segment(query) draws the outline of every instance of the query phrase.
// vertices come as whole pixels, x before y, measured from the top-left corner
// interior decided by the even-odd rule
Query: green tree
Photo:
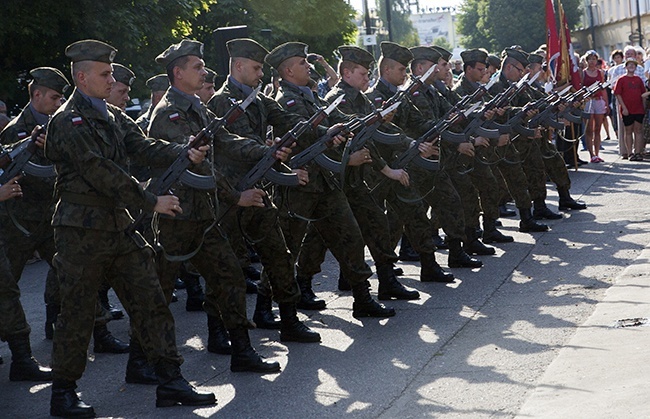
[[[458,16],[458,31],[462,35],[461,42],[465,48],[483,47],[492,51],[500,51],[506,47],[515,44],[521,45],[524,50],[531,51],[546,42],[545,2],[538,0],[520,0],[515,2],[510,0],[465,0]],[[580,19],[580,0],[562,0],[570,28],[575,27]]]
[[[411,13],[408,0],[390,0],[391,8],[391,31],[394,42],[410,47],[419,45],[419,37],[409,18]],[[376,0],[376,5],[379,17],[382,21],[384,28],[388,28],[386,8],[386,0]],[[378,37],[378,41],[389,39],[387,35]]]
[[[450,51],[454,50],[451,44],[446,37],[441,37],[436,38],[433,42],[433,45],[441,47],[449,51]]]

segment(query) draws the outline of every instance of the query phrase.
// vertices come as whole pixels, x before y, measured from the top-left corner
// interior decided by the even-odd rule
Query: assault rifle
[[[16,176],[23,172],[27,174],[39,177],[54,177],[56,174],[52,165],[45,166],[36,164],[29,161],[36,152],[38,148],[36,144],[36,140],[41,134],[45,134],[47,126],[41,127],[32,134],[30,139],[23,142],[10,151],[3,151],[0,155],[0,185],[5,184]]]

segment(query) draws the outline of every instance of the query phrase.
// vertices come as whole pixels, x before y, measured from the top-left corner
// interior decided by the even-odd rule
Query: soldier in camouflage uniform
[[[148,79],[145,84],[151,91],[151,103],[147,111],[138,117],[136,120],[137,125],[142,129],[146,135],[148,132],[148,127],[151,119],[151,115],[157,104],[162,98],[169,87],[169,81],[166,74],[159,74]],[[142,179],[136,175],[136,178],[142,181],[150,178],[148,177]]]
[[[362,233],[364,241],[368,247],[375,263],[379,284],[379,299],[399,299],[410,300],[419,298],[419,292],[405,289],[398,281],[393,271],[393,266],[398,260],[390,241],[388,221],[383,208],[376,204],[365,185],[363,187],[345,188],[347,198]],[[327,103],[323,100],[308,87],[310,76],[307,59],[307,45],[297,42],[291,42],[276,47],[266,59],[271,66],[277,69],[281,77],[280,86],[276,99],[285,109],[298,113],[308,119]],[[332,175],[314,163],[308,166],[311,178],[335,185]],[[325,123],[344,122],[349,118],[336,111]],[[358,150],[351,160],[362,157],[359,161],[364,164],[370,161],[364,157],[369,156],[369,150]],[[385,165],[381,168],[394,177],[405,177],[405,172],[392,170]],[[311,277],[299,277],[299,282],[311,292]],[[322,190],[323,185],[311,183],[303,189]],[[319,262],[323,254],[317,256],[305,252],[305,256]],[[306,258],[300,257],[299,262]]]
[[[135,123],[117,108],[106,104],[114,80],[111,66],[116,49],[100,41],[86,40],[74,43],[66,48],[66,55],[72,62],[72,74],[76,89],[69,100],[56,113],[49,124],[44,155],[54,163],[57,171],[56,194],[58,200],[52,221],[57,252],[52,261],[59,275],[62,306],[54,337],[52,363],[53,379],[50,415],[66,417],[94,417],[94,409],[80,400],[75,392],[76,382],[82,376],[86,363],[86,353],[93,325],[96,299],[87,296],[95,296],[102,281],[106,278],[116,291],[132,320],[133,332],[139,339],[159,378],[156,406],[163,407],[179,404],[197,405],[212,404],[216,401],[213,393],[199,393],[181,376],[180,367],[182,360],[176,346],[174,321],[156,275],[152,247],[137,233],[127,235],[126,230],[132,220],[125,206],[139,207],[144,210],[173,214],[181,211],[175,196],[157,196],[145,191],[127,172],[127,157],[159,167],[171,164],[184,147],[145,138]],[[188,157],[198,164],[206,155],[204,150],[191,150]]]
[[[182,261],[189,261],[205,279],[208,287],[204,308],[208,316],[208,351],[231,355],[231,371],[277,372],[280,368],[278,362],[265,362],[251,346],[248,331],[253,326],[246,316],[245,281],[231,247],[216,221],[219,203],[215,194],[186,186],[179,182],[171,190],[183,200],[183,216],[174,217],[161,216],[158,221],[157,242],[161,249],[158,259],[160,278],[166,298],[170,302],[177,272]],[[171,86],[153,112],[149,133],[175,143],[185,144],[209,124],[214,117],[205,107],[195,93],[202,87],[206,73],[203,60],[203,43],[186,39],[170,46],[156,58],[156,62],[166,67]],[[251,140],[234,136],[222,128],[213,136],[214,154],[227,156],[234,160],[253,164],[265,154],[268,148]],[[225,177],[219,172],[217,182],[227,205],[249,206],[255,204],[254,200],[246,201],[245,195],[232,190],[223,190],[229,186]],[[215,175],[212,170],[204,168],[198,173]]]

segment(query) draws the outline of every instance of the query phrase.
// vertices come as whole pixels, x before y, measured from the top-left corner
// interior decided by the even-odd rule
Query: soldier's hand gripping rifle
[[[211,142],[214,136],[220,129],[233,123],[244,113],[246,109],[255,99],[261,88],[261,84],[244,100],[238,104],[234,104],[222,118],[215,118],[193,138],[191,142],[186,145],[172,164],[147,190],[157,196],[168,194],[170,189],[176,182],[180,180],[191,185],[194,181],[198,184],[205,183],[197,178],[208,178],[208,183],[216,186],[213,179],[209,180],[213,176],[199,176],[186,170],[192,163],[188,155],[188,151],[193,148],[196,149]],[[139,226],[147,214],[143,210],[134,221],[127,227],[127,233],[133,233]]]
[[[554,92],[533,102],[528,103],[524,107],[508,120],[506,124],[510,125],[513,131],[517,133],[517,137],[521,136],[529,138],[534,137],[536,128],[540,125],[539,121],[549,119],[556,113],[558,108],[568,97],[562,97],[570,90],[572,86],[568,86],[560,92]],[[524,120],[527,116],[528,112],[532,110],[539,110],[540,112],[532,117],[525,126]],[[556,126],[556,128],[561,128]]]
[[[47,124],[32,133],[31,138],[23,142],[10,151],[4,151],[0,156],[0,184],[4,184],[23,172],[27,174],[39,177],[52,177],[56,175],[52,165],[45,166],[36,164],[29,161],[36,152],[38,148],[36,141],[38,137],[46,132]]]
[[[294,142],[303,134],[308,130],[316,128],[340,103],[343,99],[345,95],[341,95],[328,106],[322,108],[317,112],[313,114],[309,120],[300,122],[289,131],[277,142],[275,142],[265,155],[236,185],[235,189],[241,192],[251,188],[263,178],[280,185],[287,186],[296,186],[300,183],[295,173],[281,173],[277,171],[272,167],[277,161],[275,155],[277,151],[285,147],[291,147]]]

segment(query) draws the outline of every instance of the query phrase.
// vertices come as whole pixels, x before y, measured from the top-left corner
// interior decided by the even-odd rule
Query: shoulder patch
[[[421,91],[417,90],[412,94],[412,96],[416,97],[420,95],[420,92]]]
[[[169,115],[169,120],[171,121],[175,121],[179,119],[180,119],[180,117],[179,113],[175,112],[175,113]]]
[[[296,101],[293,99],[292,99],[288,101],[287,102],[286,106],[288,107],[292,107],[292,106],[296,105]]]
[[[21,140],[27,137],[28,136],[27,132],[22,131],[17,134],[17,135],[19,139],[20,140]]]
[[[71,121],[73,125],[81,125],[83,123],[83,119],[79,116],[71,118]]]
[[[383,102],[383,98],[381,97],[376,97],[374,100],[379,103],[379,102]]]

